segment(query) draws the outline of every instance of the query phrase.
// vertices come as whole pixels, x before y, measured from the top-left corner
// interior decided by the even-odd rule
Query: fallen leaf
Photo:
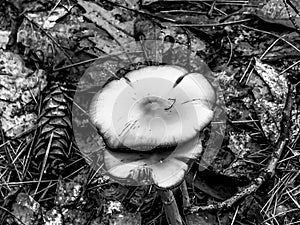
[[[114,40],[106,39],[102,38],[98,36],[95,40],[95,37],[93,40],[96,44],[96,46],[108,54],[113,52],[117,52],[123,49],[124,44],[134,40],[133,33],[133,29],[134,19],[132,13],[127,10],[117,7],[109,10],[95,3],[81,0],[77,3],[84,8],[86,12],[85,12],[84,16],[95,23],[109,34],[109,35]]]
[[[258,8],[249,8],[250,13],[255,15],[257,16],[261,19],[267,22],[271,23],[280,24],[287,27],[294,28],[298,28],[300,25],[300,13],[299,15],[300,7],[300,2],[297,0],[288,0],[290,1],[282,0],[271,0],[264,4],[260,3]]]
[[[13,204],[13,209],[12,213],[22,222],[21,224],[18,220],[18,224],[33,225],[38,224],[37,218],[39,213],[40,207],[39,203],[35,201],[32,197],[24,193],[20,193],[17,197],[16,202],[17,203]]]
[[[253,93],[256,100],[254,103],[254,107],[259,117],[262,128],[267,138],[272,142],[276,141],[279,136],[280,132],[280,124],[282,111],[284,107],[285,102],[288,90],[287,80],[284,75],[280,75],[273,67],[267,64],[262,63],[259,59],[255,59],[255,69],[258,74],[253,74],[248,78],[248,82],[247,84],[253,88]]]

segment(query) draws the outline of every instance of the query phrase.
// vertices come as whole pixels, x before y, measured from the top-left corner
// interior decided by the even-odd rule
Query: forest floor
[[[205,75],[216,90],[217,100],[214,118],[210,125],[201,132],[204,151],[199,158],[190,163],[190,169],[181,185],[172,189],[184,224],[192,225],[205,224],[240,225],[263,224],[285,225],[300,224],[300,107],[300,3],[296,0],[199,0],[195,1],[147,0],[58,0],[52,1],[0,0],[0,204],[0,224],[37,224],[144,225],[167,224],[162,202],[155,185],[137,186],[124,185],[113,181],[102,169],[100,150],[106,149],[98,139],[97,132],[90,127],[88,109],[96,90],[117,74],[124,75],[124,68],[115,68],[112,58],[119,57],[122,65],[144,61],[153,53],[160,63],[182,66]],[[157,46],[162,43],[162,50],[148,48],[153,43]],[[136,52],[143,52],[142,59]]]

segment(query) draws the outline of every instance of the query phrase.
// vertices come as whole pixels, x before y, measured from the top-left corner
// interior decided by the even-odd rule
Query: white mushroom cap
[[[159,152],[152,154],[146,154],[148,153],[140,154],[126,153],[106,151],[104,153],[104,168],[109,174],[113,178],[117,181],[132,184],[143,184],[145,185],[154,184],[160,188],[171,188],[181,183],[188,169],[187,161],[197,157],[202,151],[202,147],[201,140],[197,137],[196,137],[189,141],[181,144],[170,154],[167,153],[163,154]]]
[[[190,73],[181,67],[167,65],[169,66],[150,66],[129,72],[126,76],[127,77],[112,81],[102,88],[100,92],[96,94],[92,102],[90,109],[91,120],[99,130],[109,148],[114,149],[125,148],[138,151],[147,151],[157,147],[174,146],[178,144],[182,144],[193,138],[212,120],[213,116],[212,108],[216,98],[214,90],[210,84],[202,74],[198,73]]]

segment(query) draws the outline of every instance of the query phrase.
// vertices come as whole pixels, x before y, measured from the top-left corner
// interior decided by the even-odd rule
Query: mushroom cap
[[[187,162],[191,159],[196,158],[202,151],[202,145],[201,140],[197,137],[194,138],[184,143],[178,145],[173,152],[163,152],[165,153],[158,152],[153,154],[141,153],[137,154],[107,151],[104,152],[104,170],[115,180],[122,183],[134,185],[146,185],[153,184],[162,189],[169,189],[181,183],[189,168]]]
[[[163,65],[159,66],[150,66],[131,71],[119,80],[113,80],[103,87],[93,98],[90,109],[90,117],[93,124],[97,127],[107,146],[110,150],[119,149],[126,149],[132,151],[149,151],[155,148],[159,148],[179,145],[183,144],[197,136],[202,129],[209,124],[213,117],[213,105],[215,104],[216,98],[214,89],[203,75],[199,73],[190,73],[182,67],[171,65]]]

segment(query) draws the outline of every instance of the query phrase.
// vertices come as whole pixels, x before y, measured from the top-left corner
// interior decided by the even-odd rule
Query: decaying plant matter
[[[0,212],[0,224],[129,224],[142,225],[183,224],[299,224],[299,212],[299,154],[299,48],[300,6],[297,0],[238,1],[100,0],[17,1],[5,0],[0,3]],[[199,93],[194,85],[203,76],[212,85],[202,89],[210,92],[212,86],[217,99]],[[179,114],[189,124],[181,129],[178,122]],[[186,99],[182,97],[181,90],[191,94]],[[154,93],[162,94],[159,99]]]

